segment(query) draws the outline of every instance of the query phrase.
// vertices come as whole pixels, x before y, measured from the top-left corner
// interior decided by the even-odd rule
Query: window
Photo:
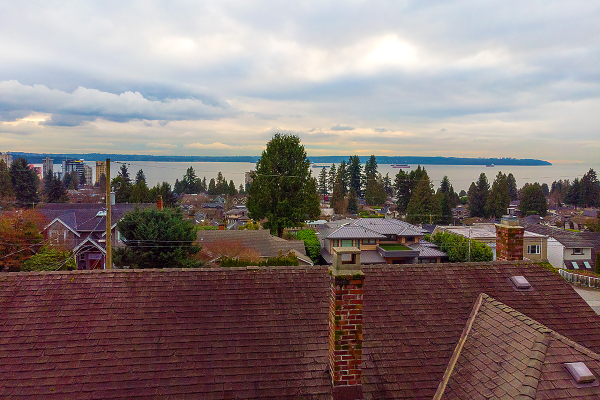
[[[528,245],[527,248],[527,254],[540,254],[540,245]]]
[[[365,245],[375,245],[376,243],[376,239],[362,239],[362,244]]]
[[[583,249],[581,248],[573,248],[572,254],[575,255],[580,255],[584,254]]]
[[[352,247],[352,240],[350,239],[342,239],[341,242],[341,247]]]

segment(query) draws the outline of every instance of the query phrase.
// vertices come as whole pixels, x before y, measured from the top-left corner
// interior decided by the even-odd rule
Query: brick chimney
[[[163,210],[163,202],[162,195],[159,195],[157,198],[156,205],[157,203],[157,209],[159,210]]]
[[[363,399],[361,376],[362,376],[362,320],[364,274],[360,268],[360,250],[355,247],[333,247],[334,260],[330,272],[329,332],[329,368],[332,381],[333,400],[350,400]],[[343,261],[343,255],[349,255],[350,261]]]
[[[508,261],[523,260],[523,248],[524,228],[519,226],[518,217],[510,215],[506,215],[502,217],[500,224],[496,224],[496,258],[500,261]]]

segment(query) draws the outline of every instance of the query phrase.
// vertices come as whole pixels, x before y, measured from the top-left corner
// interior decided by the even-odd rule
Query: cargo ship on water
[[[391,164],[392,168],[410,168],[410,166],[406,164]]]
[[[330,168],[330,165],[322,164],[312,164],[311,168]]]

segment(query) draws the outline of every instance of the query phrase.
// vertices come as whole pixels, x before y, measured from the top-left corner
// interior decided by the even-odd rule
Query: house
[[[37,209],[50,222],[42,229],[42,234],[49,245],[62,247],[74,253],[78,269],[103,269],[105,264],[106,245],[105,241],[106,221],[106,208],[105,204],[91,203],[68,204],[64,203],[48,203],[40,205]],[[155,203],[131,204],[120,203],[112,205],[111,212],[112,225],[111,238],[113,247],[123,246],[119,232],[116,228],[116,223],[127,213],[137,208],[155,207]]]
[[[269,230],[264,230],[198,230],[198,244],[201,246],[206,246],[216,241],[233,243],[237,243],[247,248],[254,250],[260,257],[265,259],[279,256],[281,254],[285,255],[292,251],[299,260],[300,265],[313,265],[312,260],[306,254],[304,242],[300,240],[287,240],[271,235]]]
[[[17,399],[115,399],[150,398],[203,399],[455,399],[503,398],[507,399],[596,398],[600,395],[600,318],[561,277],[536,263],[490,263],[360,266],[358,249],[341,248],[342,255],[355,256],[355,264],[337,264],[332,267],[287,267],[195,269],[74,271],[66,272],[5,273],[0,275],[0,362],[0,396]],[[568,369],[572,362],[583,362],[591,374],[571,374]]]
[[[243,225],[247,223],[250,219],[248,216],[248,209],[244,206],[237,206],[230,210],[225,213],[225,218],[228,229],[232,229],[233,225],[237,223],[236,227],[237,226]]]
[[[361,218],[357,219],[347,219],[334,221],[321,225],[317,229],[321,243],[321,255],[327,264],[333,264],[333,248],[338,247],[356,247],[361,250],[361,259],[363,264],[383,264],[438,263],[447,260],[447,255],[438,249],[436,245],[422,239],[428,233],[419,227],[394,219],[369,218]]]
[[[488,223],[479,223],[472,226],[437,226],[433,233],[444,232],[453,233],[486,244],[492,249],[494,256],[493,260],[496,260],[497,252],[496,243],[497,239],[496,224]],[[523,251],[522,258],[528,260],[543,261],[548,259],[548,237],[542,234],[532,232],[525,230],[523,240]]]
[[[594,264],[595,256],[592,251],[595,245],[591,235],[584,235],[581,233],[560,229],[555,227],[533,224],[525,226],[525,231],[537,234],[541,234],[548,237],[548,261],[556,268],[565,268],[571,270],[594,270]]]

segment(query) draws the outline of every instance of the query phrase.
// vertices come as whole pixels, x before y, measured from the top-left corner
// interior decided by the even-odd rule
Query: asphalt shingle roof
[[[284,255],[293,249],[303,255],[306,255],[306,249],[303,241],[299,240],[287,240],[271,235],[269,230],[198,230],[198,244],[203,245],[219,240],[239,243],[246,247],[253,249],[258,252],[261,257],[277,257],[281,251]]]
[[[591,241],[584,235],[580,233],[567,231],[562,229],[536,224],[525,225],[525,231],[544,235],[555,239],[566,247],[569,248],[589,248],[594,247],[594,243]]]
[[[124,270],[39,273],[7,273],[0,276],[0,397],[29,398],[122,399],[136,397],[282,399],[329,399],[331,395],[328,361],[329,274],[326,267],[277,267],[253,269]],[[365,399],[432,399],[479,295],[483,292],[597,353],[600,349],[600,318],[561,277],[541,266],[523,263],[392,265],[363,266],[363,390]],[[508,279],[513,275],[524,275],[534,287],[529,291],[516,291]]]
[[[457,356],[455,366],[451,362],[446,371],[445,387],[440,383],[437,394],[442,399],[467,399],[480,400],[494,398],[548,399],[596,399],[600,397],[600,386],[584,385],[576,385],[563,363],[584,361],[586,365],[596,376],[600,376],[600,356],[517,311],[482,293],[463,332],[464,345],[456,348],[453,358]]]

